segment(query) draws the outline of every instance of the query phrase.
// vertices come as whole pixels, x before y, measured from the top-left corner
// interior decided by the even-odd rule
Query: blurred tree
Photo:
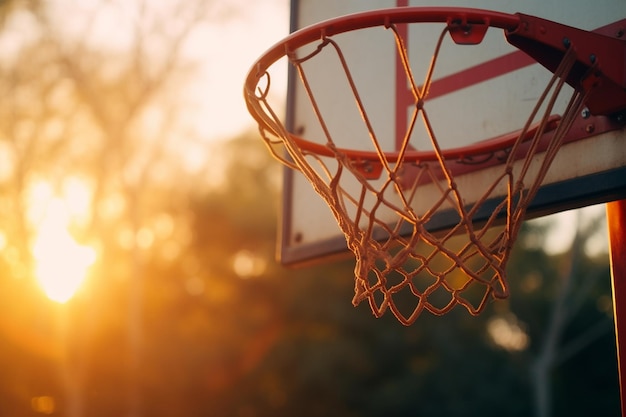
[[[127,407],[130,415],[139,415],[142,408],[140,386],[146,252],[156,240],[178,234],[186,228],[185,198],[163,202],[182,189],[176,179],[184,170],[184,164],[167,153],[181,145],[180,132],[189,128],[180,124],[184,105],[178,92],[191,69],[181,54],[192,30],[214,16],[209,1],[168,2],[155,7],[147,2],[95,2],[85,6],[63,2],[13,1],[0,4],[3,24],[0,42],[4,45],[0,67],[3,101],[0,105],[0,186],[2,190],[0,230],[6,274],[1,285],[7,311],[7,322],[18,320],[9,330],[13,338],[36,340],[29,345],[45,344],[52,339],[63,339],[62,347],[46,357],[58,362],[65,397],[59,404],[66,416],[84,415],[89,393],[85,388],[94,377],[91,370],[101,362],[114,371],[118,387],[126,385],[127,399],[114,399],[117,409]],[[74,238],[99,249],[98,267],[90,277],[92,289],[107,281],[103,292],[84,295],[90,302],[77,301],[67,306],[48,305],[47,300],[39,299],[34,283],[32,248],[38,225],[50,197],[64,194],[78,181],[88,189],[88,203],[84,213],[70,225]],[[111,324],[115,330],[120,351],[93,357],[92,345]],[[23,397],[16,398],[12,412],[29,406]],[[116,311],[110,307],[123,299],[128,308]],[[44,322],[29,331],[32,320]],[[20,396],[36,395],[23,388]],[[127,322],[126,334],[118,333]],[[181,249],[171,244],[169,252]]]

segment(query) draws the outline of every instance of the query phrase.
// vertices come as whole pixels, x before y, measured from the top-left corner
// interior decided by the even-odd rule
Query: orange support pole
[[[607,203],[607,215],[610,249],[612,280],[614,315],[617,351],[618,367],[621,399],[622,415],[626,417],[626,297],[626,200],[619,200],[613,202]]]

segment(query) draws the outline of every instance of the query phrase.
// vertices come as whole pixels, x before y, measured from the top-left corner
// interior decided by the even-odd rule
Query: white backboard
[[[432,122],[442,138],[444,148],[463,146],[520,129],[551,75],[547,70],[507,43],[501,31],[490,29],[479,48],[455,49],[453,55],[442,52],[431,88],[429,107]],[[626,197],[626,136],[623,128],[604,131],[605,121],[601,119],[583,120],[583,114],[576,128],[585,139],[573,141],[561,149],[527,214],[529,218]],[[398,126],[405,125],[410,111],[405,99],[408,90],[396,77],[397,56],[392,37],[380,32],[347,34],[341,37],[342,48],[361,92],[364,105],[379,136],[388,140],[383,145],[387,151],[396,150]],[[286,168],[279,253],[282,263],[289,264],[311,262],[347,252],[345,239],[328,207],[302,175]],[[525,13],[590,31],[605,27],[626,18],[626,8],[623,0],[563,0],[550,2],[543,0],[477,0],[472,2],[446,1],[445,6],[471,7],[510,13]],[[308,69],[327,122],[342,140],[340,147],[371,150],[358,130],[360,115],[349,102],[354,98],[345,91],[345,82],[336,81],[331,62],[321,57]],[[428,6],[421,0],[292,0],[291,27],[295,30],[324,20],[362,11],[403,6]],[[323,136],[306,102],[306,96],[292,74],[287,101],[287,128],[308,139]],[[407,48],[415,74],[425,74],[440,31],[425,24],[410,26],[408,34]],[[494,167],[460,177],[458,181],[480,189],[482,179],[495,175],[498,168]],[[444,212],[437,220],[446,229],[446,216]],[[417,149],[427,148],[429,143],[411,143]]]

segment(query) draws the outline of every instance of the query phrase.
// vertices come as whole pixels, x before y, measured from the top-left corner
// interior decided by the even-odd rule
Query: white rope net
[[[269,103],[269,74],[260,75],[267,80],[264,88],[246,92],[249,108],[263,118],[260,128],[261,134],[274,156],[288,166],[301,172],[329,206],[356,259],[354,306],[367,300],[375,316],[380,317],[388,309],[404,325],[411,325],[424,310],[439,316],[461,304],[473,315],[482,311],[490,299],[506,298],[509,293],[505,268],[527,208],[537,191],[569,128],[583,106],[584,97],[575,90],[566,109],[557,121],[551,116],[567,75],[575,61],[574,54],[567,53],[519,133],[501,149],[487,157],[496,160],[500,169],[490,186],[480,192],[481,196],[470,206],[464,205],[464,191],[455,181],[453,165],[463,161],[447,157],[429,120],[428,95],[442,42],[452,26],[446,24],[433,51],[430,66],[421,84],[415,79],[403,37],[395,24],[381,29],[392,33],[415,104],[403,142],[395,153],[384,152],[339,43],[331,37],[320,38],[312,52],[300,57],[297,51],[285,51],[296,72],[315,114],[326,143],[314,147],[288,131]],[[350,151],[340,148],[319,107],[304,64],[312,61],[323,51],[335,54],[340,62],[345,80],[368,134],[363,140],[371,142],[377,156],[374,161],[369,161]],[[412,147],[409,141],[418,124],[423,125],[433,150],[432,161],[410,158]],[[429,226],[444,207],[458,219],[452,228],[443,232],[433,232]],[[435,188],[437,197],[429,201],[420,201],[423,187]],[[488,214],[478,223],[473,221],[479,212]],[[504,187],[505,195],[495,195]],[[389,223],[390,211],[395,219]]]

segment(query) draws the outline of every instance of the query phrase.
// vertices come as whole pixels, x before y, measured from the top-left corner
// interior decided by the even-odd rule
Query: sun
[[[58,197],[52,197],[48,199],[42,219],[38,222],[36,234],[31,251],[35,260],[35,275],[44,292],[50,299],[59,303],[64,303],[71,299],[83,282],[87,274],[89,267],[96,261],[96,253],[93,248],[79,244],[70,233],[68,229],[71,222],[70,209],[67,203],[73,201]]]

